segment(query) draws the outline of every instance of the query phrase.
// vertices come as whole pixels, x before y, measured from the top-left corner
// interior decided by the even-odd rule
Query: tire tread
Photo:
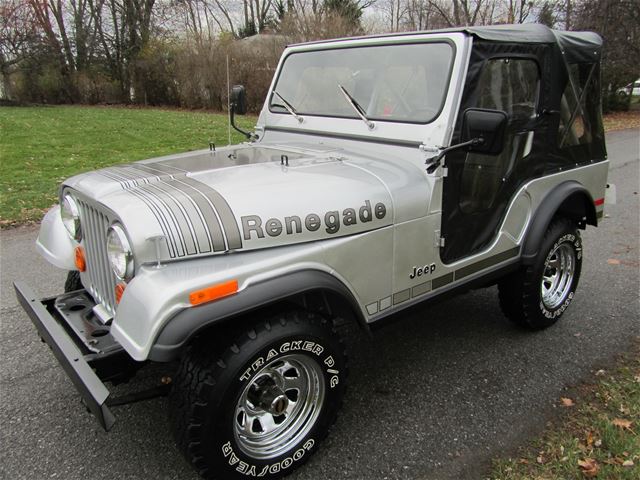
[[[259,340],[261,332],[269,332],[276,328],[285,329],[289,322],[299,324],[304,322],[321,324],[328,333],[336,339],[341,348],[345,364],[344,373],[345,378],[348,373],[347,355],[345,345],[328,319],[312,312],[292,310],[276,314],[274,318],[257,323],[239,336],[237,340],[222,352],[218,349],[212,348],[205,339],[190,345],[184,355],[175,376],[175,381],[169,397],[169,416],[172,433],[179,449],[203,478],[214,480],[215,476],[205,458],[206,454],[199,436],[208,410],[218,406],[209,404],[207,399],[211,398],[211,394],[217,383],[216,380],[226,368],[230,357],[241,354],[246,349],[251,349],[250,345]],[[343,403],[341,398],[340,403],[328,417],[327,428],[315,439],[319,444],[328,433],[329,428],[335,423],[338,411]],[[302,465],[309,458],[305,457],[295,467]]]
[[[507,318],[518,326],[533,330],[543,329],[556,322],[541,321],[538,305],[538,297],[536,292],[539,287],[539,280],[536,272],[539,266],[539,262],[543,260],[547,253],[543,248],[534,263],[524,267],[508,276],[498,283],[499,304],[503,313]],[[561,232],[571,230],[576,236],[580,237],[575,225],[572,221],[565,217],[557,216],[550,223],[540,245],[553,244],[554,239],[558,237]]]

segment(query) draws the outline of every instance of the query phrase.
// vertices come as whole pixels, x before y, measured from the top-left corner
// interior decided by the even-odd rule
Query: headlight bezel
[[[61,220],[67,232],[71,238],[77,242],[82,241],[82,228],[78,205],[74,198],[68,193],[63,195],[60,210]]]
[[[127,282],[133,277],[135,269],[133,250],[127,234],[123,226],[117,222],[113,222],[107,230],[106,241],[106,245],[107,257],[112,270],[117,279]],[[120,269],[113,257],[113,249],[119,246],[121,250],[114,253],[117,255],[121,255],[125,265]],[[116,242],[111,241],[113,238]]]

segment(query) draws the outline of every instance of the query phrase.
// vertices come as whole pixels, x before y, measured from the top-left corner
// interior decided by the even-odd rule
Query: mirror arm
[[[484,143],[484,139],[479,137],[480,138],[474,138],[468,141],[454,145],[445,148],[441,148],[440,152],[436,156],[426,160],[427,168],[427,173],[431,174],[437,169],[445,155],[450,152],[466,147],[480,145]]]
[[[253,134],[238,127],[235,123],[235,102],[230,104],[230,122],[232,127],[237,131],[244,135],[247,139],[251,140],[254,138],[254,134]]]

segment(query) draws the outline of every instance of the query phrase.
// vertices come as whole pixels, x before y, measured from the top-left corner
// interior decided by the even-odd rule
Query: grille
[[[97,302],[102,304],[112,316],[115,312],[115,291],[116,280],[108,260],[106,246],[106,239],[107,231],[110,225],[110,221],[106,214],[83,200],[76,198],[80,213],[83,243],[85,249],[87,268],[82,282]],[[86,281],[88,276],[89,282]]]

